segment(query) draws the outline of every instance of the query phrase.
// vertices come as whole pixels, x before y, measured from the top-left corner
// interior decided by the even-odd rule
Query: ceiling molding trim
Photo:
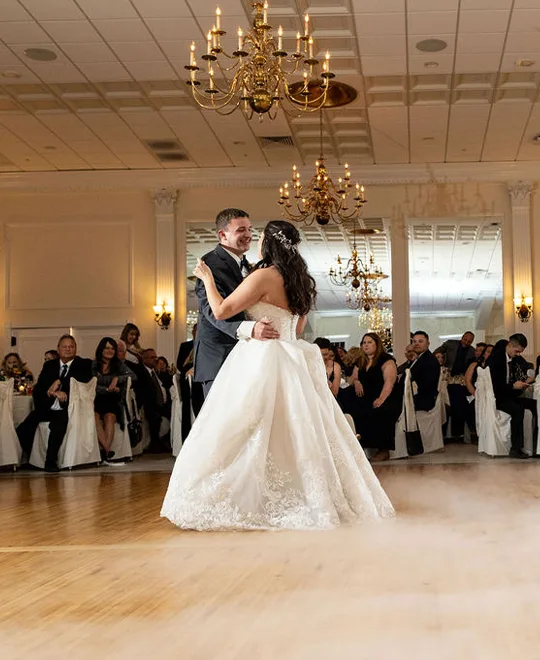
[[[0,192],[31,193],[64,191],[69,192],[146,190],[154,192],[167,188],[179,190],[193,188],[278,188],[283,182],[284,172],[282,168],[275,167],[271,169],[233,168],[206,168],[154,170],[120,170],[6,173],[0,174]],[[422,165],[415,164],[403,165],[382,165],[355,167],[355,179],[367,186],[384,185],[399,185],[429,183],[455,183],[478,182],[506,183],[518,180],[540,181],[540,160],[527,162],[453,163]],[[306,177],[312,170],[306,168]]]

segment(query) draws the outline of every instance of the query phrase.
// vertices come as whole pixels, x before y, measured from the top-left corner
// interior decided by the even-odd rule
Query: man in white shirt
[[[239,339],[251,339],[266,340],[279,338],[279,334],[268,321],[262,320],[255,322],[247,321],[244,312],[228,320],[216,320],[209,306],[204,285],[198,280],[196,286],[196,292],[199,302],[198,332],[195,341],[195,362],[194,381],[202,383],[205,396],[207,395],[215,378],[226,358]],[[218,289],[224,297],[229,296],[242,282],[249,273],[250,268],[245,256],[251,245],[253,228],[247,212],[238,209],[231,208],[222,210],[217,216],[216,223],[219,245],[213,250],[202,258],[212,271]]]

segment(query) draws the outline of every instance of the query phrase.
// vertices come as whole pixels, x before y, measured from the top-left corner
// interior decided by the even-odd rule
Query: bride
[[[306,318],[315,298],[315,283],[298,251],[300,236],[295,226],[283,221],[272,221],[266,226],[259,242],[260,261],[252,272],[231,295],[224,299],[217,290],[211,270],[200,260],[194,272],[204,283],[209,303],[216,319],[227,319],[245,310],[252,320],[268,319],[279,332],[279,339],[266,341],[242,340],[233,349],[220,371],[176,461],[160,514],[182,528],[199,530],[254,529],[327,529],[346,523],[392,516],[394,510],[329,388],[319,348],[297,338],[306,325]]]

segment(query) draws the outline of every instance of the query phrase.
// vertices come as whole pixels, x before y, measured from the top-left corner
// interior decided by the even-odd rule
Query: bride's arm
[[[266,292],[266,275],[263,270],[258,270],[254,272],[245,279],[231,295],[224,299],[219,292],[217,288],[211,270],[200,259],[193,273],[202,281],[206,290],[208,301],[214,315],[217,320],[225,320],[234,316],[243,311],[260,300]]]
[[[307,324],[307,316],[303,316],[299,318],[296,329],[296,335],[299,336],[303,333]]]

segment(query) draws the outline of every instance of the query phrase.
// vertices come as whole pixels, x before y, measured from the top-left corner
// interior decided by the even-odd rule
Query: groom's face
[[[235,253],[241,255],[245,253],[249,250],[251,245],[253,228],[250,219],[244,217],[242,218],[233,218],[229,223],[226,228],[218,232],[220,243]]]

